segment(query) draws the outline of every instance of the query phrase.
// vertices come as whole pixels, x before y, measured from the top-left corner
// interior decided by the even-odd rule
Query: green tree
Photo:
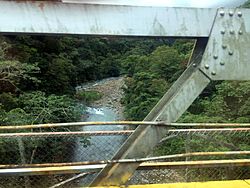
[[[65,95],[63,96],[57,96],[53,94],[48,96],[46,96],[44,92],[36,91],[38,92],[25,93],[19,96],[19,104],[22,109],[32,117],[32,123],[48,123],[55,122],[53,123],[60,122],[69,122],[78,121],[82,112],[80,111],[82,110],[72,99]]]
[[[43,69],[43,79],[41,80],[48,80],[41,83],[42,87],[46,90],[43,90],[48,93],[61,94],[65,93],[64,94],[72,92],[71,78],[75,73],[75,66],[68,60],[64,58],[59,56],[60,57],[52,57],[50,62],[47,65],[46,69],[47,70]],[[49,88],[51,89],[46,89]]]
[[[184,69],[184,67],[181,67],[181,63],[183,60],[178,52],[178,51],[173,48],[166,46],[160,46],[153,52],[152,53],[149,58],[152,66],[152,71],[156,73],[160,78],[163,78],[170,82],[172,82],[178,78],[180,74]]]
[[[18,107],[18,99],[14,94],[8,93],[3,93],[1,94],[0,95],[0,104],[3,109],[7,111],[9,111],[13,109]]]
[[[151,67],[148,57],[143,55],[144,56],[138,55],[129,55],[129,56],[123,59],[122,62],[122,73],[127,75],[128,76],[132,77],[135,74],[141,72],[146,72],[150,70],[150,65]]]
[[[167,90],[168,86],[168,84],[164,79],[160,79],[155,75],[150,73],[144,72],[140,72],[135,74],[133,78],[127,78],[126,83],[126,87],[124,88],[125,94],[124,99],[123,97],[123,102],[125,106],[125,114],[128,119],[138,120],[142,120],[149,112],[152,108],[158,101]]]

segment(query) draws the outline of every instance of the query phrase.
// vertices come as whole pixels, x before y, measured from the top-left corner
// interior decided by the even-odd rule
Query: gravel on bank
[[[124,109],[121,103],[121,100],[123,95],[123,91],[122,87],[124,86],[124,77],[113,77],[111,78],[105,79],[99,82],[97,82],[87,88],[86,91],[96,91],[102,94],[103,95],[101,99],[94,102],[90,105],[93,107],[99,108],[106,107],[113,109],[117,114],[118,115],[120,120],[122,120],[124,119],[123,115],[123,111]]]

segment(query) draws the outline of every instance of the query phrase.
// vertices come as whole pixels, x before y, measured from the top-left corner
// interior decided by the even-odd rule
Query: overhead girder
[[[17,33],[40,34],[68,34],[91,35],[104,35],[127,36],[144,36],[179,37],[208,37],[210,32],[214,17],[216,13],[215,9],[174,8],[156,7],[125,6],[119,5],[110,5],[80,4],[43,1],[0,1],[0,24],[1,22],[0,32],[6,34]]]

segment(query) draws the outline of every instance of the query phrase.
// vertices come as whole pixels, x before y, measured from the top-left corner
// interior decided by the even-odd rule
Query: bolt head
[[[213,57],[214,59],[218,59],[218,55],[214,55]]]
[[[240,34],[238,35],[240,35],[244,34],[243,33],[242,29],[241,31],[240,29],[238,33]]]
[[[225,30],[221,30],[221,34],[225,34]]]
[[[205,66],[205,69],[209,69],[209,65],[207,63]]]
[[[222,65],[225,65],[225,63],[226,62],[222,61],[221,60],[220,65],[224,66]]]
[[[223,44],[222,47],[224,49],[228,48],[227,47],[227,45]]]
[[[216,72],[214,71],[211,72],[212,75],[216,75]]]
[[[233,55],[233,51],[229,51],[229,55]]]
[[[239,11],[237,14],[239,17],[242,17],[242,12]]]
[[[226,13],[222,10],[218,13],[220,13],[220,16],[224,16],[225,14]]]
[[[230,15],[231,17],[234,15],[233,11],[230,11],[229,13],[229,17]]]

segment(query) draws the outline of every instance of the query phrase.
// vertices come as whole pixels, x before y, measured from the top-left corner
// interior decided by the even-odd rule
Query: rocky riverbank
[[[105,107],[114,110],[117,114],[119,118],[119,120],[123,120],[123,107],[121,103],[121,99],[123,95],[123,92],[122,88],[124,85],[124,77],[114,77],[110,78],[104,79],[103,80],[91,83],[89,83],[86,85],[81,86],[80,90],[92,91],[96,91],[102,94],[102,98],[101,99],[96,101],[91,104],[91,107],[97,108],[101,108]]]

